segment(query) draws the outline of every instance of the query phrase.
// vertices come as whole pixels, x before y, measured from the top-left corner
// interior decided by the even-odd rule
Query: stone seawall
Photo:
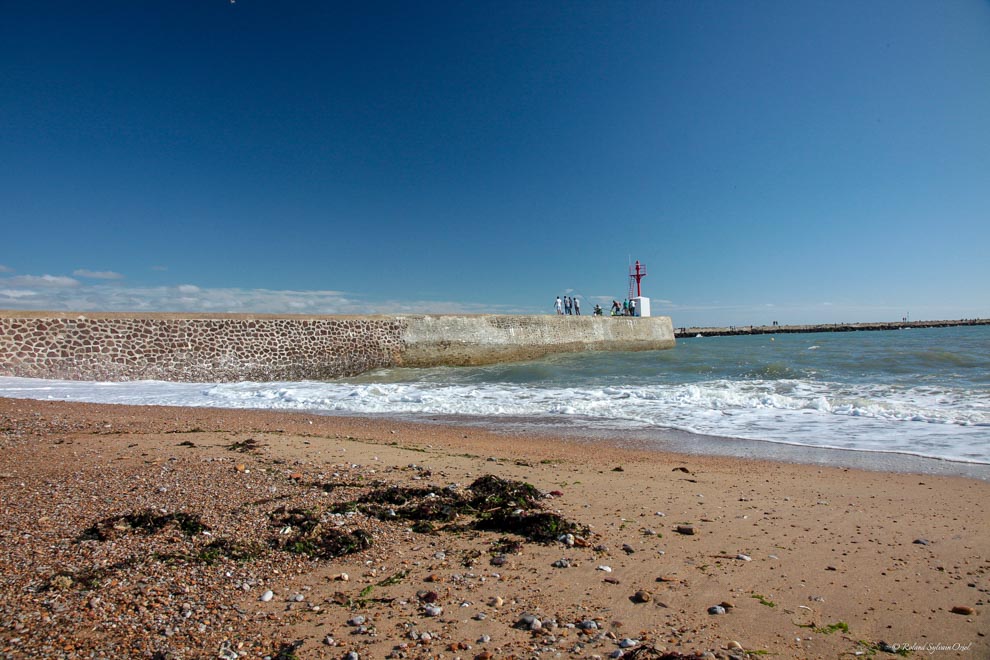
[[[674,346],[673,328],[670,317],[631,318],[627,317],[486,315],[474,316],[444,316],[407,317],[408,326],[403,335],[405,346],[400,356],[400,365],[420,367],[442,365],[459,366],[530,360],[554,353],[595,350],[602,351],[633,351],[666,349]]]
[[[586,350],[644,350],[670,348],[674,343],[672,323],[667,316],[642,319],[541,316],[480,315],[472,316],[322,316],[131,314],[117,313],[85,314],[0,311],[0,375],[73,380],[119,381],[145,379],[196,382],[299,380],[322,380],[357,374],[374,368],[396,366],[472,365],[533,359],[552,353]]]

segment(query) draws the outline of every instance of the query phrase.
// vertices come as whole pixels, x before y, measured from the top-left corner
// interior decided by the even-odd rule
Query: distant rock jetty
[[[802,333],[872,331],[929,328],[990,325],[990,319],[965,319],[959,320],[914,321],[828,324],[740,326],[718,327],[683,327],[675,329],[675,338],[723,336]]]

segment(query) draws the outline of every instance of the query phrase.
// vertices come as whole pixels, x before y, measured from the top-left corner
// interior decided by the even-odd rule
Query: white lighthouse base
[[[650,300],[648,297],[638,297],[633,299],[635,302],[635,316],[640,317],[651,317]]]

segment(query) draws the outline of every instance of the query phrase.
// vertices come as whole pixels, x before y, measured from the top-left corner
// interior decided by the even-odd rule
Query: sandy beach
[[[0,558],[0,658],[148,657],[157,658],[378,658],[719,657],[837,658],[846,656],[990,658],[985,606],[990,586],[990,483],[966,478],[882,472],[628,450],[597,442],[494,434],[470,428],[268,412],[81,404],[0,399],[0,499],[4,552]]]

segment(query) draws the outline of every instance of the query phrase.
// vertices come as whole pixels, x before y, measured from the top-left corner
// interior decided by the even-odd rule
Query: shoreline
[[[226,648],[248,659],[293,652],[305,658],[340,658],[352,650],[362,658],[451,658],[608,657],[626,642],[652,650],[636,657],[687,657],[707,651],[720,658],[743,658],[747,650],[785,657],[825,658],[897,647],[959,646],[938,656],[972,658],[990,655],[983,612],[990,590],[990,483],[962,477],[881,472],[646,450],[529,434],[498,434],[470,427],[266,411],[75,403],[0,398],[0,500],[6,520],[0,538],[9,551],[0,561],[0,657],[84,657],[94,652],[119,656],[215,657]],[[376,492],[434,493],[432,497],[465,497],[482,475],[532,484],[547,496],[537,508],[576,525],[574,546],[479,528],[476,513],[465,510],[418,530],[396,499],[397,517],[331,513]],[[285,550],[291,511],[323,511],[320,526],[368,534],[370,546],[336,558],[315,559]],[[156,512],[164,527],[140,531],[140,511]],[[250,558],[231,552],[254,547]]]
[[[907,452],[822,446],[777,440],[714,435],[666,427],[600,427],[596,419],[577,416],[568,416],[560,418],[478,416],[434,413],[366,413],[258,408],[235,408],[155,404],[151,407],[286,413],[349,420],[373,420],[425,426],[466,427],[477,429],[499,436],[541,437],[551,441],[568,439],[585,444],[592,443],[608,444],[615,447],[688,456],[715,456],[817,466],[860,469],[875,472],[891,472],[958,476],[990,481],[990,463]],[[72,401],[61,399],[40,399],[32,397],[14,397],[7,395],[11,399],[128,406],[136,404]]]
[[[718,457],[831,468],[927,475],[955,476],[990,481],[990,463],[923,455],[907,452],[820,446],[771,440],[712,435],[668,428],[592,429],[580,426],[587,420],[579,417],[569,418],[567,426],[534,418],[493,418],[450,415],[446,416],[433,415],[428,422],[408,415],[378,416],[416,425],[465,426],[500,435],[544,438],[548,441],[570,440],[585,444],[606,444],[615,448],[688,457]],[[374,415],[301,412],[300,413],[343,418],[374,419]]]

